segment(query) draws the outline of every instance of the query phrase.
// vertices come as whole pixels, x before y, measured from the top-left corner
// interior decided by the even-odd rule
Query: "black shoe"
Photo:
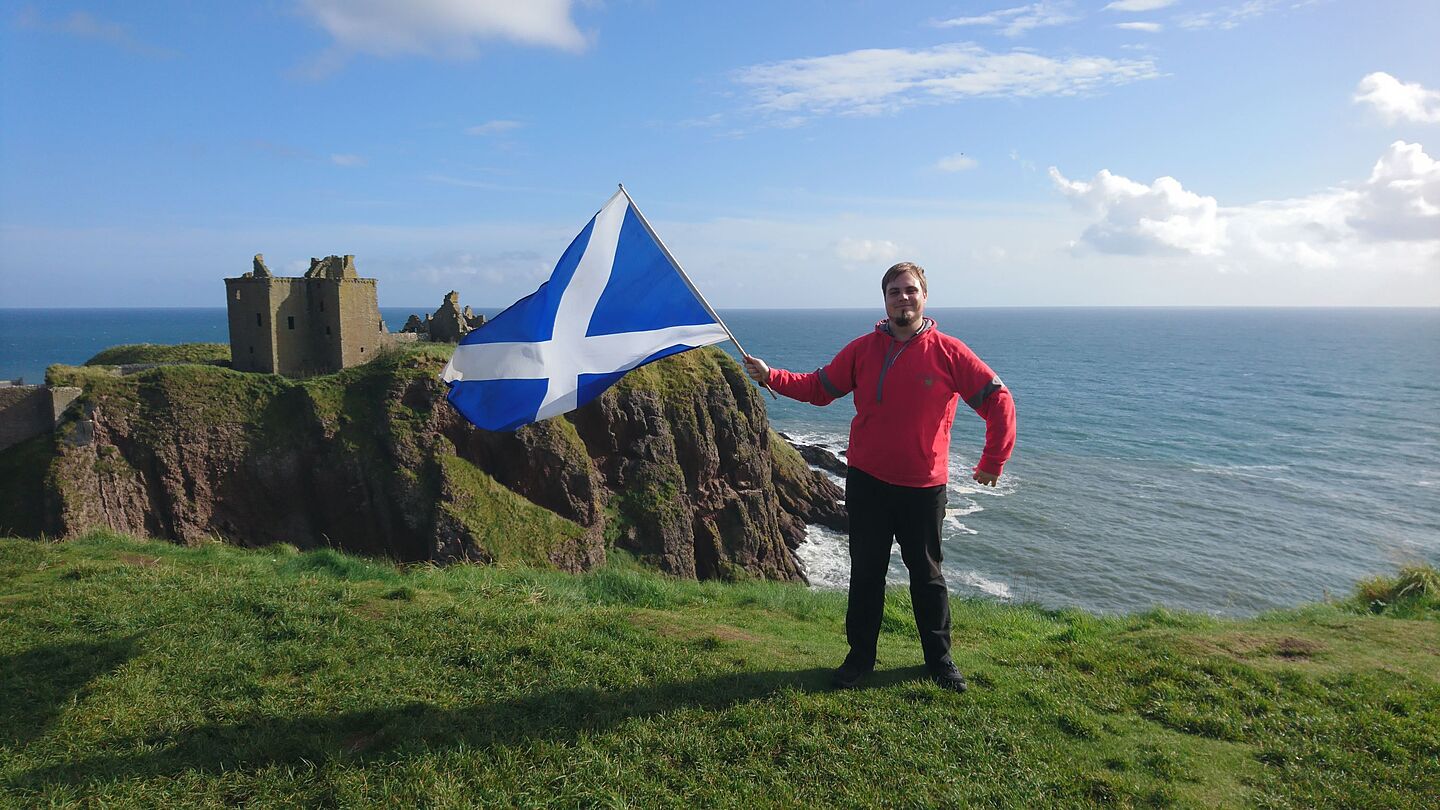
[[[848,689],[857,686],[864,677],[873,671],[873,667],[861,668],[846,661],[833,674],[832,682],[835,688]]]
[[[931,679],[941,688],[960,693],[966,692],[968,688],[965,678],[953,664],[949,664],[931,670]]]

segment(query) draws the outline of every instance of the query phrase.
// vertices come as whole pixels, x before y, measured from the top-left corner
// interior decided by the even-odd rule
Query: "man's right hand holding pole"
[[[768,382],[770,371],[769,366],[762,360],[745,354],[744,361],[745,372],[756,382],[762,386],[768,388]]]

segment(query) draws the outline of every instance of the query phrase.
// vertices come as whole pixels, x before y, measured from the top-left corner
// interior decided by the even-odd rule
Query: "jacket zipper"
[[[893,341],[892,337],[892,343],[898,343],[899,348],[892,357],[887,346],[885,359],[882,364],[882,368],[877,385],[877,392],[876,403],[883,402],[883,385],[885,376],[889,369],[898,359],[900,355],[909,344],[909,341],[903,342]]]

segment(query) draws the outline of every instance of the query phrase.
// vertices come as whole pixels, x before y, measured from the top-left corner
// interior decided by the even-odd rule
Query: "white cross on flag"
[[[450,387],[448,401],[475,426],[492,431],[513,430],[532,422],[568,412],[596,397],[631,369],[689,349],[721,342],[729,337],[727,330],[692,286],[622,189],[598,212],[564,252],[547,283],[462,339],[441,377]]]

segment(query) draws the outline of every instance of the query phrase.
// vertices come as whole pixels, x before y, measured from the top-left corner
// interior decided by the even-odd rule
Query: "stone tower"
[[[225,278],[232,365],[235,370],[307,376],[332,372],[370,360],[385,339],[386,329],[379,313],[375,279],[359,278],[351,255],[312,259],[309,271],[301,278],[273,276],[258,253],[254,258],[252,271],[237,278]]]

